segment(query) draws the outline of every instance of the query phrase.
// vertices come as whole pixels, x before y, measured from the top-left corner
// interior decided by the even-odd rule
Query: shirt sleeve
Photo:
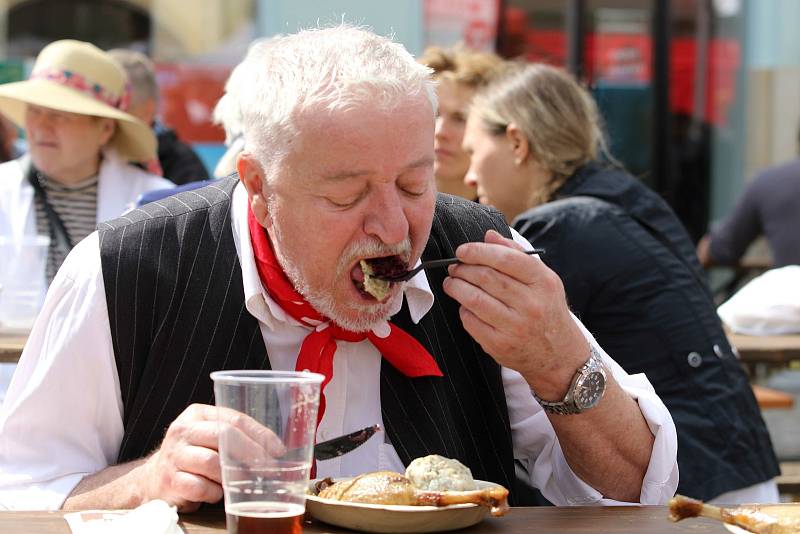
[[[579,478],[568,465],[553,428],[545,412],[535,400],[526,381],[518,372],[503,367],[502,373],[510,420],[515,458],[522,463],[530,477],[529,483],[540,490],[543,496],[556,505],[616,505],[633,504],[608,499]],[[678,483],[677,448],[677,436],[675,427],[668,410],[656,393],[644,374],[628,375],[599,345],[578,319],[573,316],[585,337],[602,354],[605,365],[622,388],[635,399],[655,439],[647,472],[644,477],[639,504],[665,504],[675,493]],[[531,245],[518,241],[516,232],[512,232],[517,242],[527,247]]]
[[[0,508],[33,510],[58,509],[83,476],[98,471],[115,462],[123,434],[121,393],[113,353],[99,253],[99,241],[96,231],[78,244],[67,258],[51,284],[41,312],[30,334],[0,414]]]

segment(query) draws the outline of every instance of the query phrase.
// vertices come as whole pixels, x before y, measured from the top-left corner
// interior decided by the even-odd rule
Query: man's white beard
[[[353,332],[367,332],[391,318],[392,310],[399,308],[396,304],[398,299],[402,299],[403,292],[399,291],[385,302],[378,302],[371,304],[339,303],[334,299],[330,288],[316,288],[309,285],[293,260],[282,253],[276,255],[277,260],[288,278],[295,288],[315,310],[343,329]],[[334,280],[350,279],[350,273],[345,270],[358,259],[368,257],[398,255],[408,263],[412,249],[408,235],[403,242],[397,245],[390,246],[375,240],[351,244],[341,255],[335,271]],[[284,241],[282,233],[273,220],[277,249],[285,252],[286,248],[281,246]]]

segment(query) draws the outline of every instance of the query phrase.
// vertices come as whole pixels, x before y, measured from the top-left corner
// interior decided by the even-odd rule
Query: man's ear
[[[512,151],[514,155],[514,161],[516,165],[524,164],[530,155],[530,145],[528,140],[524,133],[513,123],[510,123],[506,129],[506,134],[507,138],[511,144]]]
[[[263,227],[268,228],[271,224],[271,219],[268,214],[267,201],[267,192],[264,191],[265,183],[264,174],[260,163],[251,155],[242,151],[237,157],[236,166],[240,180],[247,192],[250,206],[256,218]]]

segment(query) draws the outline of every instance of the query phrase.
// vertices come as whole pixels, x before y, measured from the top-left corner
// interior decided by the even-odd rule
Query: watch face
[[[577,393],[574,400],[576,407],[580,410],[585,410],[594,407],[602,397],[605,387],[605,377],[603,373],[599,371],[595,371],[588,374],[581,383],[577,389]]]

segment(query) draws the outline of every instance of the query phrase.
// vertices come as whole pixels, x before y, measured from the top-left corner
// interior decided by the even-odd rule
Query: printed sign
[[[449,46],[462,43],[473,50],[494,51],[497,34],[500,4],[500,0],[426,0],[424,5],[425,9],[425,19],[426,43],[430,45]]]

